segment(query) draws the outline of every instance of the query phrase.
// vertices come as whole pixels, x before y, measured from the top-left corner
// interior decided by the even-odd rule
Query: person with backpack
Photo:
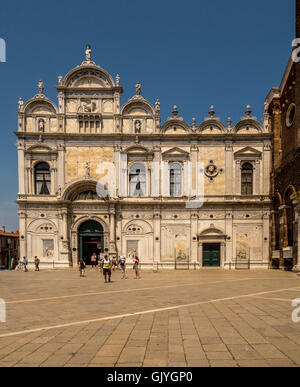
[[[105,283],[110,282],[111,282],[111,274],[112,262],[107,254],[106,254],[103,259],[102,264],[103,274],[105,279]],[[108,281],[107,279],[108,277]]]

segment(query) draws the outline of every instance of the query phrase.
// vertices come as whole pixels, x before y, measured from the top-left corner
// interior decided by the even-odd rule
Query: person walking
[[[86,266],[84,261],[82,260],[84,259],[80,259],[79,262],[79,267],[80,277],[84,277],[85,270]]]
[[[119,263],[121,271],[122,271],[122,275],[121,279],[127,279],[126,274],[126,260],[125,256],[121,256],[120,259],[120,263]]]
[[[103,260],[101,255],[99,255],[98,264],[98,268],[99,272],[102,272],[102,262]]]
[[[138,257],[136,256],[135,255],[133,269],[135,271],[136,277],[135,279],[140,279],[139,268],[139,262],[140,262]]]
[[[97,264],[97,255],[94,253],[91,257],[91,264],[92,268],[96,268]]]
[[[105,255],[103,260],[102,262],[103,276],[104,274],[105,283],[110,282],[111,282],[111,275],[112,261],[110,260],[108,255]],[[108,281],[107,279],[108,277]]]
[[[117,267],[117,261],[116,257],[113,257],[112,260],[112,269],[115,273],[115,271]]]
[[[24,255],[23,259],[24,271],[27,272],[28,272],[27,266],[28,264],[28,260]]]
[[[40,261],[40,260],[36,255],[34,261],[35,267],[35,271],[40,271],[39,267]]]

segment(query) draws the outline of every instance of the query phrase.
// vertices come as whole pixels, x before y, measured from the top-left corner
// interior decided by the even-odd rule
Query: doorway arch
[[[78,260],[83,259],[87,265],[91,265],[91,256],[95,253],[98,255],[104,252],[104,233],[103,226],[98,222],[94,220],[88,220],[80,225],[78,229]]]

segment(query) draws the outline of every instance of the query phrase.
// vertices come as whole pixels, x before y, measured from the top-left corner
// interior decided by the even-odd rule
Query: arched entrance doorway
[[[102,225],[95,221],[92,220],[84,222],[79,228],[78,231],[78,247],[79,259],[83,259],[87,265],[91,265],[91,257],[95,252],[98,256],[99,253],[104,252],[104,234]]]

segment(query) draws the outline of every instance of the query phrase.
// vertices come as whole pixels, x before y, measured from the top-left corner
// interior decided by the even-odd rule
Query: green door
[[[220,259],[220,244],[209,243],[205,243],[204,245],[203,243],[203,267],[220,267],[221,264]]]
[[[91,257],[95,252],[98,256],[99,253],[104,252],[104,242],[103,229],[102,225],[95,221],[87,221],[80,226],[79,231],[78,240],[79,244],[78,248],[79,254],[79,259],[83,259],[88,266],[91,262]]]

